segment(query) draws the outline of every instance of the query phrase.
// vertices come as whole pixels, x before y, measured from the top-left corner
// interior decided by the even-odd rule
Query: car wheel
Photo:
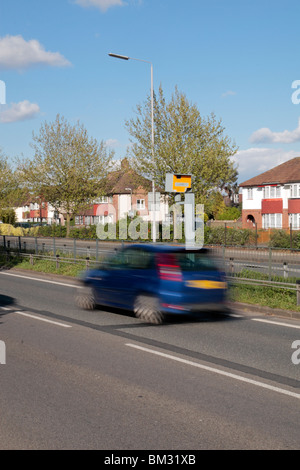
[[[76,298],[76,302],[77,306],[85,310],[91,310],[95,309],[96,305],[94,295],[92,289],[87,287],[86,287],[79,289]]]
[[[149,323],[156,324],[161,324],[163,321],[163,315],[159,307],[159,303],[157,298],[153,296],[139,295],[136,299],[134,305],[134,313],[136,317],[140,319]]]

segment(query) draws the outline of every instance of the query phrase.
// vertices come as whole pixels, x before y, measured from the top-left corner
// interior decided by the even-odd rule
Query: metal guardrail
[[[224,268],[229,282],[260,286],[281,288],[297,292],[297,305],[300,305],[300,283],[297,279],[300,274],[300,252],[296,251],[266,248],[262,249],[238,247],[210,246],[214,256]],[[42,259],[55,262],[58,269],[62,263],[76,264],[80,262],[87,268],[96,264],[103,256],[113,252],[124,244],[120,242],[103,242],[99,240],[57,239],[47,239],[35,237],[15,237],[1,235],[0,240],[0,247],[8,257],[16,255],[29,259],[32,265],[35,259]],[[257,279],[245,276],[248,271],[268,276],[268,279]],[[283,282],[273,280],[274,276],[279,276],[287,280]],[[289,282],[292,276],[296,282]]]

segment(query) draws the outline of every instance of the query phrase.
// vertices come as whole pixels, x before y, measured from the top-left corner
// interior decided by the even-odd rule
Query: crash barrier
[[[226,273],[230,282],[252,285],[269,286],[297,291],[297,304],[300,305],[300,296],[298,278],[300,279],[300,251],[296,250],[268,248],[249,248],[241,247],[209,246],[215,259]],[[0,250],[7,261],[10,257],[18,255],[24,258],[28,257],[32,265],[38,258],[56,262],[57,270],[64,263],[76,263],[81,262],[87,269],[128,242],[120,242],[93,240],[85,240],[58,238],[19,237],[1,235],[0,240]]]

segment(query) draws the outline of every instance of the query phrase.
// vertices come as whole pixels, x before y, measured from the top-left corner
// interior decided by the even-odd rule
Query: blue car
[[[185,247],[155,244],[137,244],[127,246],[108,258],[105,262],[95,269],[87,270],[80,279],[81,285],[78,291],[77,300],[79,307],[89,310],[94,309],[97,305],[114,307],[133,311],[136,317],[146,322],[158,324],[163,322],[165,314],[196,314],[210,310],[225,310],[227,287],[224,273],[216,265],[209,251],[204,248],[197,250],[184,249]]]

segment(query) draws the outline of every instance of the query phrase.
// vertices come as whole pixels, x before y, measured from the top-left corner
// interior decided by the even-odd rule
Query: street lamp
[[[152,126],[151,133],[151,145],[152,153],[153,173],[154,171],[154,167],[155,163],[154,156],[154,116],[153,105],[154,101],[153,90],[153,66],[151,62],[141,59],[134,58],[127,56],[111,53],[108,54],[108,56],[116,58],[126,60],[134,60],[151,64],[151,128]],[[152,232],[153,242],[156,242],[156,222],[155,217],[156,219],[155,213],[156,205],[155,194],[155,190],[154,173],[152,176],[152,187],[153,211],[152,228]]]

